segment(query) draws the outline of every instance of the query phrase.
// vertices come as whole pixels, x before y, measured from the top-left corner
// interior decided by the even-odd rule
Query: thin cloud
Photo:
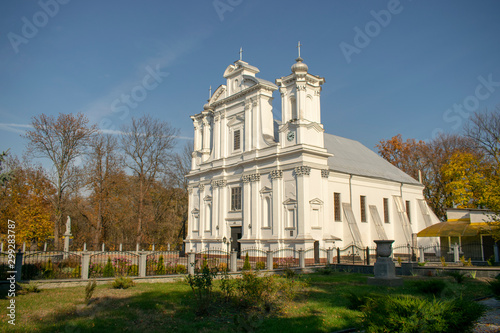
[[[23,130],[23,128],[26,129],[32,128],[32,125],[28,124],[22,124],[4,123],[0,123],[0,130],[3,130],[19,134],[25,134],[26,130]]]

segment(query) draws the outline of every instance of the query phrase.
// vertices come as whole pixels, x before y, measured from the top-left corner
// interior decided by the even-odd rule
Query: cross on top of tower
[[[298,41],[298,46],[297,44],[298,52],[298,57],[300,58],[301,57],[300,52],[300,47],[303,45],[299,42],[301,41]]]

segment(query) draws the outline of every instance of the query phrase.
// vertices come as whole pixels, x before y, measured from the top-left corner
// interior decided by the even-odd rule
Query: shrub
[[[134,264],[130,266],[129,267],[127,273],[127,275],[132,276],[137,276],[139,275],[138,266],[139,265]]]
[[[244,264],[242,269],[243,271],[247,270],[251,270],[251,264],[250,266],[248,251],[245,256],[245,259]]]
[[[228,268],[227,269],[227,264],[225,263],[220,263],[218,266],[218,270],[222,272],[226,272]]]
[[[265,262],[261,261],[258,261],[258,263],[257,261],[255,265],[256,269],[257,270],[263,270],[267,267],[266,266]]]
[[[443,267],[444,267],[448,266],[446,262],[444,257],[442,256],[441,255],[440,260]]]
[[[110,258],[109,257],[107,263],[105,266],[103,270],[103,277],[112,277],[115,275],[115,271],[114,266],[113,266]]]
[[[234,293],[238,306],[246,308],[250,308],[267,313],[278,309],[285,303],[294,299],[297,295],[307,284],[297,280],[291,280],[282,278],[275,275],[260,277],[252,271],[243,273],[241,278],[234,279],[235,287]]]
[[[344,298],[346,298],[348,302],[348,306],[347,307],[352,310],[361,310],[367,303],[370,298],[373,298],[379,296],[378,294],[365,292],[350,292],[347,294],[343,294]]]
[[[113,283],[112,282],[112,287],[116,289],[127,289],[135,285],[134,281],[131,278],[123,276],[119,276],[121,277],[116,277]]]
[[[494,280],[489,282],[489,286],[492,292],[496,297],[496,298],[500,298],[500,274],[496,276],[496,277]]]
[[[465,300],[460,297],[449,301],[449,309],[445,316],[446,321],[448,324],[448,332],[469,332],[473,329],[474,324],[482,315],[486,309],[484,305],[471,301]]]
[[[26,293],[39,293],[40,291],[38,283],[34,282],[32,282],[25,284],[21,284],[21,286],[22,290]]]
[[[494,255],[492,255],[488,258],[487,262],[489,266],[494,266],[495,264],[495,260]]]
[[[442,280],[436,279],[429,279],[427,280],[415,281],[414,284],[420,292],[427,294],[431,294],[437,296],[441,294],[446,287],[446,282]]]
[[[447,275],[453,277],[457,283],[461,284],[465,281],[466,275],[466,274],[458,272],[452,271],[450,272],[448,272]]]
[[[284,276],[289,279],[290,279],[294,278],[296,274],[295,270],[293,270],[287,267],[287,268],[284,269]]]
[[[53,264],[50,258],[49,258],[44,268],[43,267],[43,272],[42,274],[45,279],[51,279],[55,278],[55,273],[54,269]]]
[[[79,265],[77,266],[73,269],[71,273],[71,277],[78,278],[82,277],[81,276],[81,266]]]
[[[208,310],[212,296],[212,289],[213,285],[212,282],[217,274],[217,270],[212,270],[208,268],[208,265],[204,265],[201,270],[201,272],[198,272],[193,275],[189,274],[186,278],[186,281],[190,286],[198,301],[197,303],[198,307],[197,314],[200,315],[206,314]]]
[[[472,266],[471,259],[470,257],[468,260],[465,260],[465,256],[461,256],[459,260],[460,260],[460,261],[463,265],[464,266]]]
[[[95,278],[94,280],[88,282],[85,289],[85,302],[87,305],[89,304],[95,289],[97,285]]]
[[[157,275],[165,275],[166,273],[166,271],[164,263],[164,259],[163,255],[160,255],[155,271]]]
[[[186,266],[181,264],[177,264],[176,267],[176,272],[180,274],[185,274],[187,272],[186,267]]]
[[[369,298],[363,309],[363,324],[367,332],[466,332],[470,330],[477,319],[481,316],[484,311],[484,307],[472,301],[466,301],[460,298],[447,301],[440,301],[435,299],[431,301],[410,296],[391,296],[380,295]]]
[[[236,290],[236,280],[231,278],[227,273],[227,271],[223,271],[223,273],[222,277],[220,281],[220,288],[227,303],[235,294]]]

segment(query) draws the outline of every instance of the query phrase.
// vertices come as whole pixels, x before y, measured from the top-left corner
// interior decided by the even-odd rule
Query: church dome
[[[304,62],[303,64],[303,60],[300,56],[296,59],[296,63],[293,65],[292,65],[291,69],[293,73],[299,72],[303,72],[307,73],[308,69],[308,67]]]

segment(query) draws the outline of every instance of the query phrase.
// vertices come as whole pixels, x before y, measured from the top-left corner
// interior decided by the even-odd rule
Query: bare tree
[[[474,113],[466,124],[464,129],[465,129],[466,136],[473,140],[475,147],[481,150],[496,164],[497,168],[500,164],[500,107],[497,107],[496,110],[489,112],[487,111],[483,113],[477,112]]]
[[[121,170],[122,159],[117,153],[117,139],[109,135],[100,134],[93,137],[90,143],[90,149],[86,163],[86,174],[87,184],[90,188],[92,192],[90,197],[94,207],[95,213],[95,228],[93,237],[94,249],[97,249],[103,234],[103,223],[106,207],[109,206],[109,196],[112,189],[115,177]]]
[[[31,156],[50,159],[53,164],[53,173],[52,181],[56,189],[56,194],[53,200],[55,211],[54,237],[56,249],[59,247],[59,230],[62,223],[64,198],[65,191],[75,182],[78,175],[77,170],[74,165],[76,158],[83,155],[91,137],[97,130],[96,125],[89,126],[89,121],[83,114],[79,113],[76,115],[62,113],[56,118],[43,114],[37,117],[32,117],[32,124],[33,130],[27,131],[25,136],[29,141],[27,149],[28,155]]]
[[[147,115],[137,119],[132,117],[132,125],[122,127],[121,146],[127,158],[125,162],[128,168],[130,168],[138,180],[139,186],[138,192],[137,223],[137,243],[141,243],[143,233],[144,203],[147,193],[156,180],[160,179],[162,175],[166,173],[168,167],[172,161],[172,150],[175,145],[175,140],[178,133],[178,129],[172,128],[168,122],[162,122]]]

